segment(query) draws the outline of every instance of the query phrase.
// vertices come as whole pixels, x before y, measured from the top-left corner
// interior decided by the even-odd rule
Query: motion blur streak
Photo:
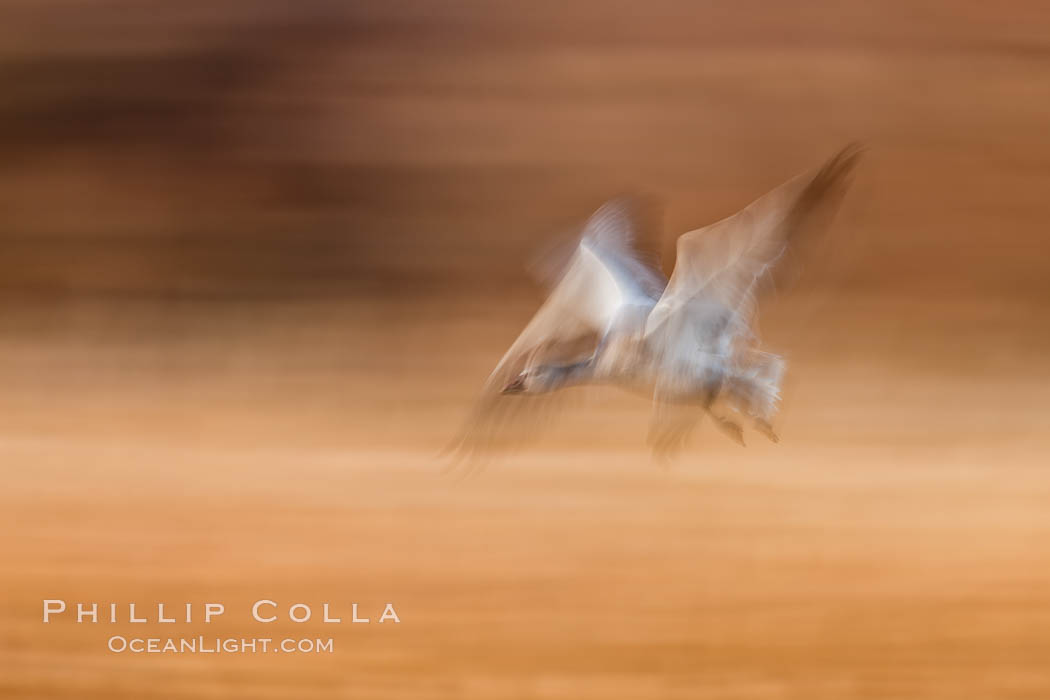
[[[0,498],[0,693],[9,697],[610,698],[1047,698],[1050,642],[1050,474],[1045,469],[1050,378],[1050,200],[1050,19],[1045,3],[907,2],[429,2],[5,0],[0,11],[0,459],[5,487]],[[643,190],[666,202],[656,248],[673,268],[673,233],[725,216],[855,137],[869,149],[834,226],[840,235],[794,294],[763,307],[762,340],[791,361],[778,444],[737,445],[699,432],[669,473],[655,468],[644,448],[647,401],[609,388],[560,420],[540,445],[460,485],[437,477],[434,455],[464,417],[485,375],[540,303],[522,262],[617,192]],[[134,602],[223,600],[231,611],[258,599],[315,602],[340,596],[373,607],[396,601],[402,624],[328,629],[321,624],[255,626],[232,614],[215,624],[178,625],[177,636],[335,638],[335,654],[122,656],[105,651],[109,636],[160,636],[152,625],[41,625],[41,598]]]

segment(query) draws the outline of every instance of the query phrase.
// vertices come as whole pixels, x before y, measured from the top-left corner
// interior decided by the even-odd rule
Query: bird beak
[[[524,375],[520,375],[502,389],[502,394],[511,394],[524,393],[525,389]]]

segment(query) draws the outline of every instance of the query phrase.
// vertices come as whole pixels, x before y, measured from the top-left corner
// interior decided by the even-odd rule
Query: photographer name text
[[[109,623],[170,624],[213,623],[227,614],[227,606],[221,602],[190,603],[155,603],[149,604],[104,602],[68,602],[62,599],[43,599],[42,604],[42,618],[44,623],[64,620],[90,624]],[[400,618],[393,603],[368,607],[352,602],[340,608],[328,602],[313,604],[299,602],[283,604],[269,598],[260,598],[241,612],[248,620],[264,624],[285,621],[296,623],[306,623],[312,620],[327,624],[401,623]]]

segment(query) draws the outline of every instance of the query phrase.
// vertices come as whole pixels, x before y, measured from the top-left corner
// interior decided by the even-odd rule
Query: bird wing
[[[634,249],[635,232],[629,200],[617,199],[606,203],[590,217],[570,254],[561,260],[549,259],[539,268],[551,288],[548,297],[501,359],[487,380],[472,418],[458,443],[470,450],[492,444],[497,426],[506,426],[509,407],[519,413],[528,406],[545,402],[529,397],[506,397],[501,394],[503,388],[523,371],[539,364],[569,361],[591,353],[627,306],[642,306],[647,310],[655,304],[666,283],[662,275],[639,256]]]
[[[667,288],[647,321],[646,335],[655,333],[678,313],[691,311],[711,314],[717,309],[728,311],[744,324],[749,326],[759,292],[775,279],[775,275],[790,267],[784,263],[792,250],[819,236],[828,226],[849,185],[849,177],[862,152],[851,143],[815,171],[797,176],[758,199],[739,212],[714,224],[681,235],[678,240],[676,264]]]
[[[861,154],[858,147],[850,144],[815,171],[803,174],[781,185],[730,217],[678,237],[676,267],[662,296],[646,320],[645,339],[661,370],[654,396],[656,407],[652,437],[655,449],[678,450],[692,424],[688,421],[674,421],[660,417],[673,412],[667,405],[683,384],[707,373],[724,376],[737,356],[740,338],[751,338],[751,325],[760,291],[782,278],[792,251],[819,237],[828,226],[848,186],[849,177]]]
[[[559,349],[578,342],[581,337],[592,337],[595,341],[607,331],[625,306],[654,306],[666,283],[660,272],[642,259],[634,249],[635,231],[630,200],[616,199],[604,204],[588,220],[573,252],[563,264],[551,261],[541,267],[551,289],[548,297],[497,365],[486,384],[486,390],[498,390],[523,370],[542,362],[549,362]]]

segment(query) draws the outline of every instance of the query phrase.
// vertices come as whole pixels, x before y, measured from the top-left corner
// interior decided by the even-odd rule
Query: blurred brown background
[[[1050,530],[1047,422],[1050,177],[1050,10],[1039,2],[428,2],[3,0],[0,12],[0,450],[5,488],[0,500],[0,692],[9,697],[696,698],[1045,698],[1050,691]],[[675,234],[720,218],[855,138],[870,148],[836,226],[835,242],[794,294],[767,303],[761,327],[769,345],[792,361],[778,445],[738,447],[706,428],[669,473],[658,470],[645,452],[646,401],[603,389],[567,412],[541,443],[460,484],[438,476],[437,452],[462,420],[480,383],[539,302],[523,261],[614,193],[638,190],[662,201],[663,237],[652,242],[670,271]],[[221,625],[119,626],[40,623],[41,598],[91,602],[224,601],[231,612]],[[334,655],[113,655],[104,650],[110,634],[335,637]],[[242,610],[260,597],[293,602],[398,606],[401,626],[248,625]]]

